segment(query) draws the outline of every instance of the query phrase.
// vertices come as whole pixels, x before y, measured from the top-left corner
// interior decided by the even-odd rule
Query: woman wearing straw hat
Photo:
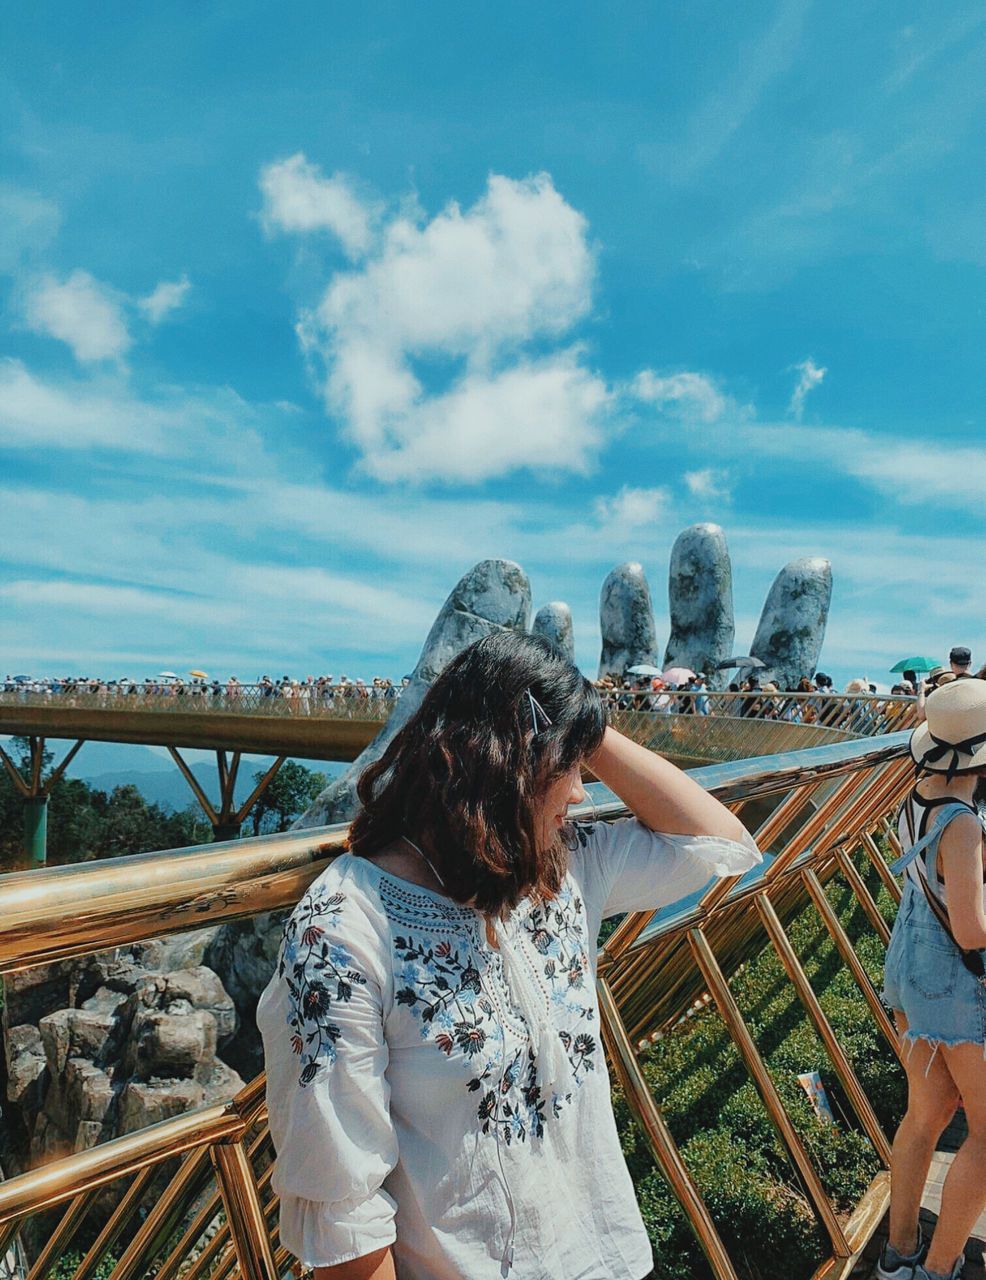
[[[936,690],[927,698],[927,720],[911,734],[910,751],[918,767],[918,782],[902,807],[898,828],[904,854],[891,868],[905,873],[902,899],[887,955],[884,998],[893,1009],[903,1044],[909,1106],[893,1143],[890,1234],[873,1275],[884,1280],[954,1280],[961,1275],[965,1243],[986,1204],[986,982],[983,950],[986,946],[984,825],[972,801],[978,779],[986,774],[986,682],[962,679]],[[918,1219],[921,1198],[938,1138],[962,1099],[970,1132],[954,1159],[943,1186],[940,1216],[930,1246],[922,1240]]]

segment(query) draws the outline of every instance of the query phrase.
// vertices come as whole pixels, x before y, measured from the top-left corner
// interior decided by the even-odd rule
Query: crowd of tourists
[[[628,677],[621,681],[606,677],[594,682],[605,707],[623,711],[642,711],[666,714],[724,715],[809,724],[828,724],[835,715],[844,720],[847,707],[845,699],[836,699],[832,679],[826,673],[817,672],[812,678],[804,677],[794,686],[784,689],[771,680],[761,682],[752,675],[710,696],[710,677],[701,673],[691,675],[680,683],[661,677]],[[870,713],[869,696],[878,694],[877,687],[864,678],[848,681],[845,694],[865,695],[849,705],[849,716],[858,720],[862,729]]]
[[[4,694],[24,698],[40,695],[47,699],[59,698],[70,705],[94,698],[103,706],[119,700],[180,699],[190,705],[224,706],[233,709],[257,706],[263,709],[276,698],[298,714],[311,714],[318,710],[355,708],[366,702],[392,702],[399,697],[409,682],[407,675],[397,682],[390,678],[377,676],[370,681],[345,675],[293,678],[287,675],[275,680],[265,674],[252,683],[243,683],[233,674],[225,680],[210,679],[206,674],[190,674],[187,678],[168,673],[138,681],[126,677],[110,680],[94,677],[34,678],[7,675],[2,686]]]
[[[866,676],[849,680],[842,692],[855,698],[837,697],[832,678],[821,670],[784,689],[772,680],[760,681],[754,668],[740,669],[743,678],[724,686],[712,675],[675,666],[660,674],[626,674],[622,679],[607,675],[593,682],[605,709],[668,714],[720,715],[807,724],[830,725],[838,721],[840,727],[865,732],[880,708],[872,701],[881,691]],[[0,687],[5,695],[27,699],[30,695],[64,699],[70,704],[94,698],[103,706],[119,699],[182,699],[195,706],[234,709],[273,709],[272,699],[279,699],[293,714],[308,715],[329,712],[358,715],[371,714],[371,704],[393,703],[409,683],[408,675],[399,681],[376,675],[370,680],[331,675],[273,678],[266,673],[248,684],[231,675],[223,681],[193,670],[185,677],[167,672],[138,681],[128,678],[7,676]],[[906,669],[889,692],[892,697],[916,697],[918,719],[923,721],[925,699],[932,690],[958,678],[974,675],[986,680],[986,666],[973,674],[971,652],[966,646],[954,646],[948,663],[925,673]]]

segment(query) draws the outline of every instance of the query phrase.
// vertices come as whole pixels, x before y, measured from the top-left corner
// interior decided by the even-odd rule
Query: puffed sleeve
[[[614,821],[577,824],[571,869],[582,887],[591,922],[624,912],[656,909],[678,901],[704,887],[712,878],[742,874],[762,861],[762,856],[748,831],[740,842],[720,837],[685,835],[653,832],[635,818],[629,817]]]
[[[383,1006],[389,995],[389,933],[373,902],[336,863],[315,882],[287,922],[276,972],[258,1004],[257,1019],[264,1043],[270,1128],[277,1156],[273,1185],[280,1198],[280,1241],[307,1266],[332,1266],[375,1251],[395,1241],[395,1202],[381,1185],[398,1160],[398,1145],[389,1112],[388,1051],[383,1032]]]

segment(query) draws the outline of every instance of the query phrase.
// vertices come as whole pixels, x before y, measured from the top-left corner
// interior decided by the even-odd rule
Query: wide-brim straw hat
[[[922,769],[937,773],[945,773],[950,779],[956,772],[986,767],[986,682],[978,679],[962,679],[947,684],[930,693],[926,702],[926,721],[912,732],[909,744],[911,756]]]

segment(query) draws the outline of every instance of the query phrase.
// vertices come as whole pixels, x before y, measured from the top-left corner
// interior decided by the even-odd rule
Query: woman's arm
[[[983,832],[978,820],[971,815],[956,817],[946,828],[940,841],[940,860],[947,893],[949,921],[955,940],[964,951],[986,948],[986,915],[983,904]]]
[[[697,783],[664,758],[626,738],[611,727],[607,727],[600,748],[586,763],[593,773],[619,797],[645,826],[654,831],[685,835],[712,835],[738,841],[743,839],[745,829],[736,817]]]
[[[392,1249],[388,1247],[356,1259],[329,1267],[315,1267],[313,1271],[315,1280],[395,1280],[395,1272]]]

